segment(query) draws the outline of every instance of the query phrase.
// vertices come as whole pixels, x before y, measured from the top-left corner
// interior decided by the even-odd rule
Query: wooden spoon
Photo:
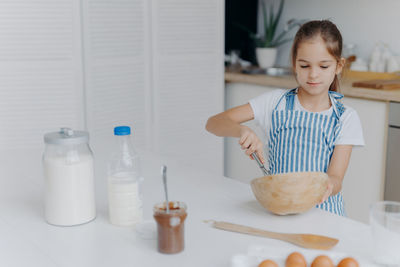
[[[335,246],[339,241],[338,239],[328,237],[319,235],[311,234],[300,234],[280,233],[267,231],[250,227],[221,221],[219,222],[211,220],[210,220],[204,222],[209,223],[215,228],[235,232],[258,236],[266,237],[280,240],[292,243],[301,247],[312,249],[328,250]]]

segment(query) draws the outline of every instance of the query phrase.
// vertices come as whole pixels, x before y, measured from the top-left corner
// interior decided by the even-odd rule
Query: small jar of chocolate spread
[[[185,203],[177,201],[169,201],[169,213],[167,213],[166,208],[165,202],[154,205],[154,217],[157,223],[158,243],[158,251],[162,253],[170,254],[182,252],[184,248],[184,222],[187,215],[186,210],[187,208]]]

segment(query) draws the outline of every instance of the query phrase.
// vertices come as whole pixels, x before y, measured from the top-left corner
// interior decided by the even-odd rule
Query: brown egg
[[[338,267],[359,267],[359,265],[357,261],[353,258],[349,257],[342,259],[337,266]]]
[[[313,261],[311,265],[311,267],[334,267],[334,263],[333,262],[328,256],[324,255],[319,255],[321,256],[317,256]]]
[[[290,262],[286,264],[285,267],[305,267],[306,265],[301,264],[303,263],[295,262]]]
[[[307,267],[307,265],[306,261],[304,257],[301,253],[297,252],[293,252],[287,257],[285,265],[287,267],[293,267],[297,266],[302,267]]]
[[[279,267],[277,263],[271,260],[268,259],[263,261],[257,266],[260,267]]]

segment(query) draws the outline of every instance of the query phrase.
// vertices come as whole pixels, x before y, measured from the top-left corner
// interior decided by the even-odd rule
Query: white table
[[[12,173],[0,170],[0,211],[0,266],[38,266],[45,267],[66,266],[83,267],[94,266],[98,267],[105,266],[228,266],[233,255],[246,252],[248,247],[254,245],[280,247],[294,250],[295,246],[281,241],[218,230],[210,227],[202,221],[211,219],[236,223],[281,232],[299,232],[321,234],[337,238],[341,241],[333,250],[339,251],[369,259],[372,245],[369,226],[346,218],[340,217],[318,209],[313,209],[305,214],[292,216],[275,216],[267,212],[256,202],[249,185],[234,180],[196,169],[195,164],[190,168],[176,161],[144,158],[143,162],[145,181],[145,218],[152,221],[152,208],[155,203],[163,201],[164,196],[160,171],[161,164],[165,163],[168,167],[169,194],[171,200],[178,200],[186,202],[188,209],[188,216],[185,225],[185,250],[181,253],[173,255],[164,255],[157,252],[155,240],[145,240],[138,237],[133,229],[113,226],[108,222],[105,181],[102,175],[97,175],[97,219],[87,224],[71,227],[58,227],[47,224],[43,218],[42,195],[42,177],[30,176],[29,164],[23,169],[17,169]],[[0,158],[5,166],[14,164],[10,158],[8,162]],[[40,159],[34,163],[37,172]]]

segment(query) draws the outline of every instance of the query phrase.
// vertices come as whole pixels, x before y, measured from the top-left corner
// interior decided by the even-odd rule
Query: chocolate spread
[[[184,221],[187,215],[186,210],[186,205],[182,202],[174,202],[170,201],[169,204],[169,213],[166,212],[166,208],[165,203],[155,205],[154,210],[154,217],[157,223],[158,237],[158,251],[162,253],[171,254],[181,252],[184,248]]]

